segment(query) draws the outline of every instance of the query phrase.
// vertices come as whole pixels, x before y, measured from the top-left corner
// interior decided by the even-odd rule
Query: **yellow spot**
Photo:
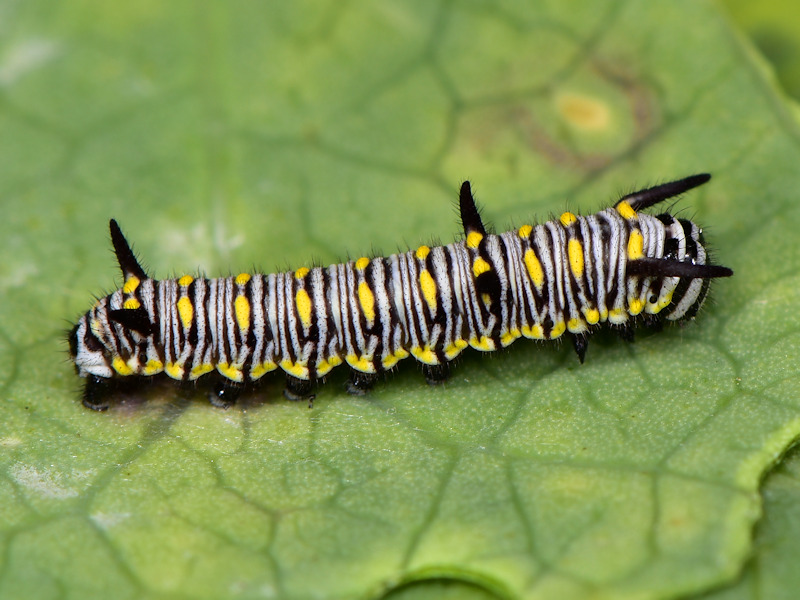
[[[397,349],[394,353],[388,355],[382,359],[382,364],[385,369],[390,369],[401,360],[408,357],[408,352],[402,349]]]
[[[562,93],[556,99],[557,110],[567,123],[576,128],[589,132],[598,132],[608,129],[611,119],[609,105],[597,99],[585,95],[574,93]]]
[[[411,354],[421,362],[430,365],[436,365],[441,364],[437,357],[434,351],[427,345],[422,348],[419,347],[411,348]]]
[[[550,339],[555,339],[561,336],[565,332],[566,328],[566,324],[562,321],[557,323],[556,323],[550,333]]]
[[[140,283],[140,279],[135,276],[130,276],[125,282],[123,286],[122,290],[124,294],[130,294],[134,292],[138,287]]]
[[[164,369],[168,376],[174,379],[180,380],[183,378],[184,370],[183,366],[177,363],[167,363]]]
[[[486,306],[487,306],[491,305],[492,299],[489,293],[484,293],[481,295],[481,299]]]
[[[100,323],[97,319],[93,319],[90,324],[90,328],[93,334],[98,338],[103,339],[102,331],[102,327]]]
[[[640,314],[643,310],[645,304],[643,300],[637,298],[629,299],[629,313],[634,316]]]
[[[334,367],[338,366],[342,364],[342,359],[339,357],[334,355],[328,358],[328,362]]]
[[[309,379],[309,371],[306,365],[301,363],[293,363],[289,360],[285,360],[280,363],[281,368],[287,373],[300,379],[307,380]]]
[[[345,359],[348,364],[355,369],[361,372],[368,373],[375,373],[376,370],[372,360],[366,357],[359,357],[354,354],[349,354]]]
[[[474,348],[481,351],[495,351],[495,345],[494,341],[490,338],[485,336],[481,336],[480,338],[472,338],[469,343]]]
[[[588,324],[593,325],[598,323],[600,319],[600,313],[597,309],[589,309],[584,311],[584,316]]]
[[[576,239],[570,239],[568,243],[568,252],[570,267],[575,277],[578,278],[582,276],[584,269],[584,254],[582,244]]]
[[[487,261],[480,257],[478,257],[473,263],[473,273],[476,278],[483,273],[491,271],[491,267]]]
[[[544,339],[544,334],[542,326],[538,324],[531,326],[523,326],[521,330],[522,334],[527,338],[532,339]]]
[[[305,267],[301,267],[295,271],[294,275],[297,280],[301,280],[306,277],[306,275],[309,273],[309,269]]]
[[[532,227],[529,225],[525,225],[521,227],[520,227],[518,231],[518,233],[519,237],[524,239],[529,237],[532,231]]]
[[[138,372],[139,370],[141,365],[139,360],[137,356],[132,356],[126,363],[129,368],[134,372]]]
[[[457,339],[451,344],[445,348],[444,352],[447,359],[451,360],[460,354],[462,350],[466,348],[469,344],[465,340]]]
[[[257,379],[261,377],[267,373],[274,370],[278,367],[273,361],[267,361],[253,366],[251,370],[250,376],[253,380]]]
[[[158,360],[148,360],[143,370],[143,374],[147,376],[154,375],[163,371],[164,367],[162,362]]]
[[[540,262],[532,249],[528,249],[524,256],[524,261],[529,275],[536,287],[540,289],[543,285],[544,281],[544,273]]]
[[[608,319],[609,315],[608,309],[604,308],[603,308],[600,313],[600,319],[604,322]]]
[[[244,331],[250,328],[250,304],[246,296],[242,295],[238,295],[234,302],[234,311],[240,330]]]
[[[219,363],[216,367],[218,372],[227,378],[233,381],[238,382],[243,382],[243,373],[241,370],[240,366],[234,365],[230,365],[227,363]]]
[[[620,308],[614,308],[609,311],[609,321],[613,324],[619,324],[624,323],[628,320],[628,315],[624,309]]]
[[[478,248],[484,236],[480,233],[475,231],[471,231],[467,236],[466,244],[470,248]]]
[[[430,252],[430,248],[425,245],[421,245],[416,251],[415,255],[417,259],[424,260],[426,259]]]
[[[190,380],[194,380],[200,377],[205,374],[210,372],[214,370],[214,366],[208,363],[204,363],[196,366],[191,369],[189,377]]]
[[[370,262],[370,260],[369,259],[365,257],[361,257],[356,261],[355,265],[356,269],[362,271],[367,268]]]
[[[560,221],[563,226],[567,227],[576,222],[577,218],[573,213],[567,211],[563,213],[560,217]]]
[[[112,362],[112,366],[116,372],[120,375],[124,376],[128,376],[133,374],[133,370],[126,363],[121,357],[115,357]]]
[[[401,358],[393,354],[390,354],[382,359],[382,365],[384,369],[388,370],[392,368],[399,362],[400,359]]]
[[[188,275],[184,275],[178,280],[178,284],[183,287],[187,287],[193,283],[194,279],[192,276]]]
[[[124,302],[123,307],[125,309],[136,309],[140,308],[141,304],[138,300],[134,298],[130,298]]]
[[[317,362],[316,367],[316,372],[317,376],[323,376],[330,372],[334,367],[330,362],[324,359],[322,359]]]
[[[437,287],[433,278],[430,274],[428,270],[424,270],[420,273],[419,278],[420,284],[423,296],[431,312],[436,312],[437,308],[437,297],[436,299]]]
[[[247,273],[240,273],[240,274],[236,276],[235,281],[237,285],[242,286],[246,285],[250,280],[251,279],[251,275]]]
[[[298,315],[304,328],[307,329],[311,326],[312,314],[312,301],[305,289],[300,289],[296,292],[295,301]]]
[[[624,219],[631,220],[636,218],[636,213],[629,203],[626,201],[621,201],[615,206],[618,212]]]
[[[375,317],[375,301],[373,293],[368,284],[364,281],[361,281],[358,287],[358,293],[359,303],[370,328],[373,325]]]
[[[649,314],[656,314],[661,311],[663,307],[657,302],[656,303],[652,303],[648,302],[645,307],[645,311]]]
[[[188,297],[184,296],[178,300],[177,305],[179,316],[185,329],[190,328],[193,320],[193,306]]]
[[[633,230],[630,235],[628,242],[628,260],[634,260],[639,259],[643,257],[643,236],[639,230]]]
[[[512,329],[501,336],[500,342],[503,347],[506,347],[515,341],[515,340],[521,336],[520,331],[516,329]]]
[[[581,319],[577,318],[571,318],[567,323],[567,327],[570,332],[575,333],[580,333],[586,331],[587,328],[585,324]]]

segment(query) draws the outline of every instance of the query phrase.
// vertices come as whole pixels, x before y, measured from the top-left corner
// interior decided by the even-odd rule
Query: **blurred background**
[[[780,84],[789,96],[796,100],[800,100],[800,4],[795,0],[772,0],[764,1],[742,0],[722,0],[736,26],[746,34],[770,63]]]

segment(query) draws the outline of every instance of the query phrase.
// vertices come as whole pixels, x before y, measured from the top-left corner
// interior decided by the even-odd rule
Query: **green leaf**
[[[796,596],[800,583],[796,566],[800,550],[800,519],[797,514],[800,503],[800,450],[796,446],[783,460],[781,464],[768,476],[763,486],[764,508],[764,517],[756,529],[754,554],[748,561],[741,577],[733,584],[700,596],[705,600],[748,600],[762,598],[793,600]]]
[[[798,435],[798,274],[798,127],[747,49],[713,5],[705,2],[434,3],[366,2],[345,3],[31,2],[0,1],[0,192],[5,208],[0,226],[0,447],[0,598],[253,598],[482,596],[538,598],[663,598],[707,590],[735,577],[752,549],[751,531],[760,511],[759,480]],[[599,335],[581,366],[566,345],[521,342],[490,357],[467,351],[447,385],[431,389],[408,360],[365,400],[344,394],[345,369],[337,369],[310,409],[284,400],[277,375],[228,412],[208,406],[204,392],[162,382],[119,392],[106,415],[81,408],[79,384],[67,359],[63,330],[100,295],[120,284],[106,232],[109,217],[117,218],[147,265],[159,276],[285,269],[453,238],[459,232],[452,206],[459,183],[468,177],[498,230],[568,210],[593,212],[630,189],[706,170],[715,178],[674,207],[704,226],[718,262],[736,270],[733,279],[714,282],[713,298],[695,323],[640,337],[633,346]]]
[[[796,5],[790,0],[774,0],[770,2],[749,2],[745,0],[724,0],[723,4],[730,12],[732,18],[750,38],[768,61],[785,90],[796,100],[800,97],[800,21],[795,17]]]

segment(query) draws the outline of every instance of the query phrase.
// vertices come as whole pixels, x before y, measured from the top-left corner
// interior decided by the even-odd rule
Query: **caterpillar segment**
[[[78,321],[68,338],[77,373],[86,380],[82,402],[91,409],[106,410],[112,382],[161,374],[180,381],[193,381],[213,372],[219,375],[212,403],[225,407],[234,402],[241,388],[280,368],[286,374],[286,398],[312,401],[315,388],[336,367],[346,362],[351,372],[346,389],[353,395],[366,395],[382,374],[410,355],[421,363],[426,380],[433,385],[448,378],[451,362],[468,347],[487,352],[508,346],[520,337],[549,341],[568,335],[581,363],[585,359],[591,334],[603,325],[616,329],[622,338],[632,340],[636,323],[659,328],[664,322],[693,319],[704,301],[711,279],[733,275],[727,267],[709,264],[701,228],[693,222],[665,213],[655,216],[639,212],[709,181],[710,175],[701,174],[628,194],[611,207],[586,217],[564,212],[558,219],[497,234],[486,231],[467,181],[462,184],[458,200],[465,239],[441,247],[424,246],[397,254],[275,274],[248,274],[212,279],[188,276],[156,281],[142,269],[115,220],[109,221],[112,242],[123,277],[123,287],[101,299]]]

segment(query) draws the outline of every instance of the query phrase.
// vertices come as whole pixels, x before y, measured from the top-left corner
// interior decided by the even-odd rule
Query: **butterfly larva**
[[[520,337],[549,340],[568,332],[582,363],[591,332],[605,322],[630,340],[635,320],[652,325],[694,317],[705,299],[710,279],[733,275],[729,268],[708,264],[701,230],[695,223],[666,214],[651,216],[637,212],[707,182],[711,176],[702,174],[628,194],[611,207],[587,217],[564,212],[558,220],[497,234],[486,232],[466,181],[460,189],[460,210],[465,240],[438,247],[421,246],[405,253],[277,274],[249,274],[213,279],[184,277],[158,281],[144,273],[114,219],[110,221],[111,238],[124,280],[122,288],[101,299],[80,319],[69,336],[70,351],[79,375],[87,379],[82,403],[96,411],[108,408],[106,383],[114,379],[163,373],[176,380],[194,380],[214,370],[223,376],[213,403],[226,406],[235,400],[239,387],[279,368],[287,373],[286,396],[291,399],[313,398],[313,385],[344,361],[352,367],[348,392],[364,395],[380,375],[409,354],[422,363],[429,384],[442,381],[449,375],[448,363],[469,346],[485,352],[505,347]]]

